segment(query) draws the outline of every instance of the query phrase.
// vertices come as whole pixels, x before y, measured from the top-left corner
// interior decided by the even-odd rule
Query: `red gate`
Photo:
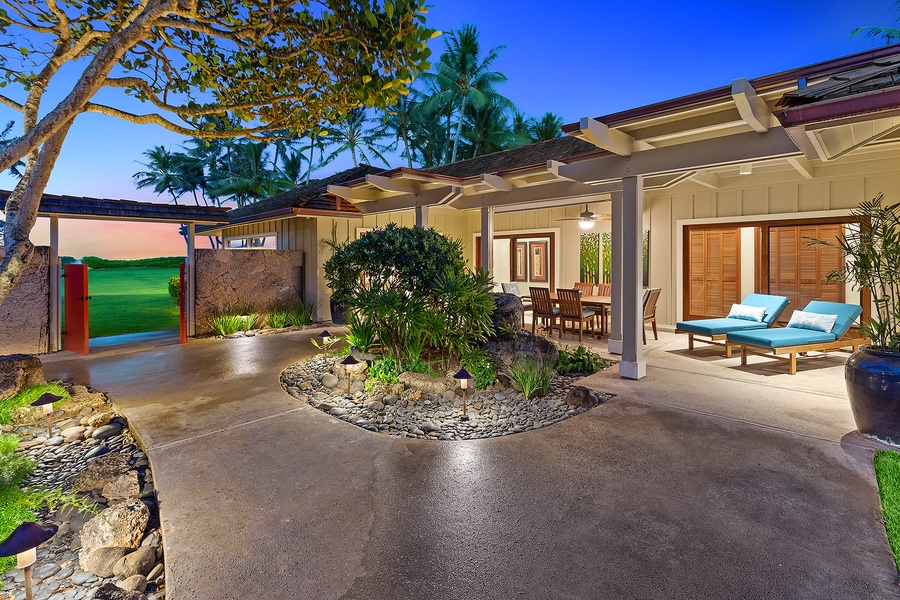
[[[78,353],[89,354],[89,317],[88,302],[91,298],[88,294],[88,266],[81,264],[69,264],[64,266],[65,324],[65,349]]]

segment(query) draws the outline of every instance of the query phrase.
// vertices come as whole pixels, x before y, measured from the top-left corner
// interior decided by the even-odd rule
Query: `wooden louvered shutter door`
[[[828,284],[824,281],[830,272],[841,267],[844,259],[840,249],[819,245],[810,245],[810,238],[833,240],[842,233],[843,224],[813,225],[777,227],[770,228],[770,278],[769,294],[788,296],[790,303],[778,320],[786,323],[794,310],[802,310],[811,300],[822,300],[838,302],[845,302],[845,289],[843,284]]]
[[[688,319],[726,316],[730,310],[732,304],[739,302],[738,291],[740,277],[739,258],[739,229],[716,230],[691,230],[689,234],[689,312]]]

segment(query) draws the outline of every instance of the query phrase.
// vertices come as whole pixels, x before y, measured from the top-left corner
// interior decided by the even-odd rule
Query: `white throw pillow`
[[[820,331],[827,333],[831,333],[838,317],[837,315],[831,315],[794,310],[787,327],[798,328]]]
[[[766,312],[766,307],[757,307],[740,304],[733,304],[730,312],[728,315],[729,318],[734,318],[758,322],[762,322]]]

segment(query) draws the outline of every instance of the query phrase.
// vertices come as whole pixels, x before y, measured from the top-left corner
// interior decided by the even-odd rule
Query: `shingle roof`
[[[868,93],[893,87],[900,86],[900,55],[874,59],[869,65],[835,75],[823,82],[786,93],[776,105],[780,107],[792,107]]]
[[[39,208],[39,214],[48,215],[120,220],[127,221],[148,221],[184,223],[188,222],[203,223],[223,223],[228,221],[227,209],[216,207],[162,204],[157,203],[69,196],[63,195],[43,194]],[[0,190],[0,210],[4,210],[10,191]]]
[[[428,169],[423,169],[423,172],[462,178],[474,177],[486,173],[496,173],[517,168],[542,164],[550,160],[561,160],[583,155],[596,153],[599,149],[592,144],[570,136],[564,136],[554,139],[489,154]]]
[[[254,217],[288,209],[304,209],[317,212],[326,211],[359,215],[360,211],[349,202],[343,199],[339,199],[327,192],[328,185],[337,184],[363,178],[369,174],[383,173],[384,169],[364,165],[345,170],[325,178],[311,181],[307,184],[243,207],[233,209],[227,213],[232,223],[244,222],[250,220]]]

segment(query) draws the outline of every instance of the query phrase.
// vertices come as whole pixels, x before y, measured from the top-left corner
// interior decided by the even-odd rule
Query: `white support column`
[[[186,293],[186,308],[187,336],[194,336],[196,332],[195,311],[196,297],[195,249],[195,223],[188,223],[188,240],[185,273]]]
[[[481,247],[481,264],[478,266],[485,270],[491,276],[493,276],[494,270],[493,252],[494,238],[494,207],[483,207],[481,210],[481,237],[480,241]]]
[[[620,377],[638,380],[646,375],[646,365],[643,355],[642,329],[643,325],[642,255],[643,182],[641,176],[623,178],[623,199],[622,224],[623,228],[622,269],[622,304],[623,338],[622,357],[619,365]]]
[[[429,206],[415,206],[415,224],[419,227],[428,228],[428,224]]]
[[[49,337],[48,344],[50,352],[60,351],[61,347],[61,308],[59,252],[59,218],[55,216],[50,216],[50,246],[49,269],[49,311]]]
[[[612,354],[622,355],[622,278],[623,226],[622,222],[623,214],[623,195],[621,191],[611,192],[611,296],[610,335],[608,343],[608,351]]]

